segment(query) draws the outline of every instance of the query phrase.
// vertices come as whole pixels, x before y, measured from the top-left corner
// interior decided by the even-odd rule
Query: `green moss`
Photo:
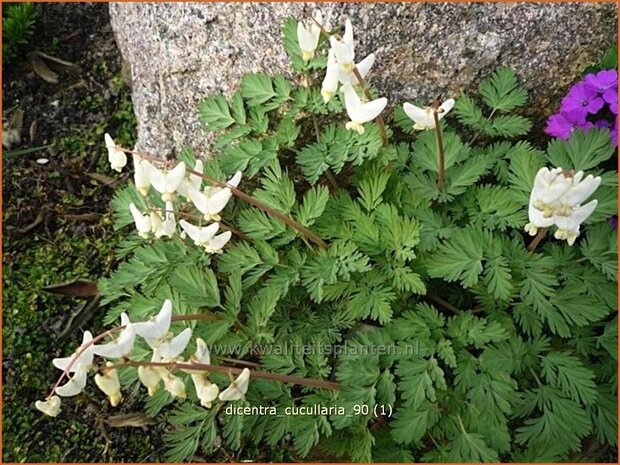
[[[117,93],[114,105],[98,97],[86,97],[82,103],[85,112],[103,114],[102,122],[88,126],[72,126],[69,131],[58,136],[53,143],[65,169],[72,173],[73,194],[65,189],[65,173],[50,169],[38,169],[26,161],[18,160],[5,169],[6,193],[3,220],[5,230],[3,250],[3,462],[131,461],[139,457],[157,460],[162,431],[131,428],[110,428],[106,422],[108,416],[121,412],[144,410],[128,395],[121,409],[111,409],[105,400],[91,383],[83,395],[63,401],[62,415],[54,419],[44,416],[34,408],[34,402],[46,395],[60,373],[51,363],[52,358],[70,354],[81,339],[81,331],[85,329],[97,330],[101,325],[102,310],[64,339],[58,341],[57,336],[65,329],[71,316],[83,306],[84,300],[54,296],[41,290],[45,286],[78,278],[95,279],[109,273],[114,266],[114,249],[122,234],[113,231],[107,205],[112,189],[84,176],[85,169],[94,153],[101,153],[95,172],[115,178],[108,164],[102,134],[107,131],[113,134],[118,142],[128,146],[134,144],[135,122],[129,92],[119,74],[110,78]],[[42,207],[53,213],[49,232],[41,224],[25,234],[19,231],[31,223]],[[102,214],[98,221],[79,223],[67,219],[65,215],[90,212]]]

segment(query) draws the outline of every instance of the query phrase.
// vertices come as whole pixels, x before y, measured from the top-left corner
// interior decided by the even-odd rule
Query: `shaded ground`
[[[110,131],[120,143],[131,145],[135,123],[128,89],[123,81],[120,58],[109,23],[107,4],[39,4],[34,38],[16,61],[3,66],[3,121],[20,108],[24,113],[22,142],[10,150],[51,145],[39,152],[3,160],[3,351],[2,355],[3,407],[3,462],[49,462],[158,461],[162,452],[161,432],[154,427],[110,427],[110,415],[143,410],[128,399],[120,409],[110,409],[106,400],[91,384],[84,394],[63,402],[63,412],[54,420],[34,410],[34,401],[45,396],[59,373],[51,364],[52,357],[69,355],[81,339],[82,330],[99,328],[103,310],[81,311],[84,301],[53,296],[40,291],[43,286],[80,277],[93,280],[108,273],[114,264],[113,249],[119,235],[111,229],[108,204],[118,177],[108,166],[102,134]],[[35,49],[79,65],[83,71],[75,74],[62,73],[58,84],[48,83],[34,73],[25,58],[26,53]],[[39,164],[36,160],[42,157],[49,159],[48,164]]]

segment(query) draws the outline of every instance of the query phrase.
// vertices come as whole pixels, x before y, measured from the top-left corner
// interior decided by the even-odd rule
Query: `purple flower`
[[[592,123],[585,120],[585,115],[578,112],[567,112],[561,111],[560,113],[552,116],[548,119],[545,131],[548,135],[566,140],[568,139],[571,133],[577,129],[588,129],[593,127]]]
[[[602,93],[611,88],[617,87],[618,81],[618,75],[616,70],[602,70],[595,74],[589,74],[585,76],[584,80],[585,84],[593,90],[599,93]]]
[[[602,119],[600,120],[598,120],[593,123],[595,128],[598,128],[609,129],[612,127],[612,123],[606,120]]]
[[[610,131],[610,136],[612,140],[614,147],[618,147],[618,118],[616,115],[614,128]]]
[[[618,114],[618,95],[617,88],[608,88],[603,94],[603,98],[609,105],[610,110],[616,115]]]
[[[597,113],[604,105],[604,100],[599,96],[599,92],[591,87],[581,82],[572,87],[566,97],[562,100],[561,109],[562,112],[571,113],[576,113],[585,117],[588,113],[593,114]]]
[[[608,219],[608,220],[613,230],[617,230],[618,228],[618,218],[617,216],[613,216]]]

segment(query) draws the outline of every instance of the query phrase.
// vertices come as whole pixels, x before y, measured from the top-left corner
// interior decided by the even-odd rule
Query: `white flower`
[[[554,220],[557,227],[554,237],[561,240],[566,240],[571,247],[580,233],[580,224],[584,222],[593,212],[597,205],[597,200],[592,200],[592,201],[582,206],[575,209],[570,216],[554,216]]]
[[[56,417],[60,413],[61,407],[61,399],[57,396],[54,395],[45,401],[41,401],[39,400],[35,402],[35,407],[40,411],[49,416]]]
[[[240,375],[223,391],[219,395],[219,399],[222,401],[231,401],[238,400],[242,399],[245,395],[249,386],[250,372],[249,368],[244,368]]]
[[[135,339],[135,330],[126,313],[121,313],[121,325],[125,327],[120,333],[118,338],[106,344],[98,345],[94,345],[94,354],[108,358],[120,358],[128,355],[132,352]]]
[[[216,254],[222,252],[223,248],[232,237],[232,233],[230,231],[226,231],[214,237],[210,242],[205,245],[205,249],[207,253]]]
[[[219,221],[220,217],[219,213],[222,211],[232,196],[232,190],[228,187],[223,188],[217,187],[205,187],[204,193],[192,188],[188,188],[188,195],[196,207],[204,216],[205,220],[210,221]],[[226,184],[236,188],[241,180],[242,176],[242,172],[238,171]]]
[[[340,67],[346,72],[350,71],[355,64],[354,62],[355,56],[353,30],[351,22],[348,18],[345,23],[345,31],[342,39],[338,39],[334,36],[330,37],[330,41],[331,47],[334,52],[337,61]]]
[[[153,396],[157,392],[161,378],[161,367],[139,366],[138,369],[138,375],[140,380],[145,387],[147,387],[149,396]]]
[[[204,166],[202,160],[198,159],[195,164],[193,171],[201,174],[201,175],[195,174],[191,172],[188,173],[187,177],[182,180],[177,189],[177,194],[185,196],[183,197],[189,198],[189,193],[190,189],[200,191],[202,183],[202,175],[204,172]]]
[[[138,376],[143,385],[147,387],[149,396],[153,396],[157,392],[162,376],[166,371],[165,367],[151,366],[138,366]],[[158,349],[154,349],[151,362],[160,362],[161,360]]]
[[[192,379],[194,383],[196,390],[196,394],[200,401],[202,406],[207,408],[211,408],[212,402],[218,398],[219,391],[219,387],[214,383],[212,383],[205,378],[198,378],[197,375],[192,375]]]
[[[108,396],[111,406],[116,407],[122,401],[121,387],[116,369],[107,369],[103,376],[99,374],[95,374],[95,384]],[[113,364],[109,362],[105,365],[110,368]]]
[[[199,227],[191,224],[184,220],[180,220],[179,224],[181,227],[194,242],[196,245],[204,247],[208,244],[217,232],[219,228],[219,223],[213,223],[208,226],[204,227]]]
[[[544,167],[537,172],[530,198],[530,203],[539,210],[543,211],[544,216],[549,217],[553,216],[554,208],[554,204],[570,189],[573,183],[571,176],[567,176],[562,168],[556,168],[552,170]]]
[[[195,387],[197,396],[204,407],[211,408],[212,402],[218,398],[219,388],[216,384],[210,382],[207,377],[208,375],[207,371],[189,370],[184,370],[190,374]],[[207,345],[200,337],[196,341],[197,347],[196,351],[189,361],[191,363],[205,364],[210,365],[210,354]]]
[[[157,190],[161,195],[162,200],[165,202],[173,200],[174,194],[184,178],[186,167],[184,162],[180,162],[171,170],[160,170],[151,164],[147,168],[147,173],[149,181],[155,190]]]
[[[175,359],[184,351],[188,344],[190,340],[192,335],[192,331],[190,328],[186,328],[186,329],[168,341],[163,342],[158,346],[159,354],[162,359],[169,360]]]
[[[415,122],[413,129],[420,130],[431,129],[435,128],[435,123],[434,114],[436,110],[434,108],[430,107],[421,108],[409,103],[404,103],[403,108],[407,116]],[[453,107],[455,103],[455,99],[448,99],[442,103],[437,111],[438,120],[441,120]]]
[[[150,183],[148,173],[150,163],[137,155],[135,153],[133,156],[134,170],[134,182],[137,189],[143,196],[146,196],[150,187]]]
[[[346,128],[349,130],[355,130],[360,134],[364,134],[364,128],[363,124],[376,118],[383,110],[387,103],[387,98],[382,98],[363,103],[351,85],[347,83],[344,87],[345,106],[347,113],[351,121],[346,124]]]
[[[554,209],[556,215],[569,215],[576,207],[582,203],[594,193],[601,183],[601,178],[590,175],[583,179],[584,171],[580,171],[573,175],[569,171],[568,181],[570,181],[570,186],[561,197],[554,201],[546,201],[547,206]]]
[[[167,371],[162,375],[162,380],[164,384],[164,388],[171,394],[175,397],[184,398],[186,397],[185,386],[184,382],[178,377]]]
[[[81,366],[80,365],[80,369],[74,373],[67,383],[62,386],[57,387],[54,392],[63,397],[69,397],[74,396],[82,392],[85,387],[87,379],[88,368]]]
[[[125,153],[116,145],[111,137],[107,132],[104,136],[106,146],[108,153],[108,159],[112,169],[116,171],[121,172],[123,167],[127,165],[127,158]]]
[[[86,384],[88,372],[91,368],[94,356],[94,347],[91,345],[85,349],[71,366],[68,372],[74,374],[67,383],[56,388],[55,392],[62,397],[67,397],[74,396],[82,392]],[[92,339],[92,335],[89,331],[85,331],[82,344],[72,356],[63,358],[56,358],[51,361],[56,368],[65,371],[68,367],[75,356],[85,344],[89,343]]]
[[[148,342],[151,347],[159,345],[158,341],[160,341],[168,334],[172,316],[172,301],[167,298],[157,316],[148,321],[144,322],[132,323],[136,334],[142,337]]]
[[[206,227],[199,227],[191,224],[182,219],[179,223],[181,227],[194,242],[197,246],[202,247],[209,253],[219,253],[232,236],[231,232],[227,231],[215,237],[215,235],[219,228],[219,223],[213,223]]]
[[[334,51],[330,49],[328,54],[326,74],[322,83],[321,94],[325,103],[328,103],[338,90],[339,82],[339,66],[335,57]]]
[[[551,169],[544,167],[537,172],[530,197],[528,213],[529,222],[524,229],[531,235],[536,235],[539,228],[547,228],[555,224],[558,228],[554,235],[558,239],[566,239],[569,245],[573,245],[580,232],[580,226],[591,214],[598,204],[595,199],[582,207],[581,203],[591,196],[600,184],[602,178],[589,175],[584,179],[582,171],[576,173],[564,170],[560,167]]]
[[[83,351],[75,362],[71,366],[68,372],[73,373],[85,369],[90,369],[94,356],[94,346],[91,345]],[[81,348],[93,339],[92,335],[90,331],[84,331],[82,344],[71,356],[62,358],[56,358],[52,360],[53,365],[64,372],[75,356],[81,349]]]
[[[163,222],[159,214],[154,212],[156,216],[153,221],[153,215],[151,215],[151,227],[155,237],[160,238],[164,236],[172,237],[176,231],[176,222],[174,212],[174,206],[172,202],[166,202],[165,207],[165,219]]]
[[[189,197],[198,210],[204,215],[204,219],[208,221],[213,220],[218,222],[220,218],[219,214],[224,208],[232,196],[232,193],[230,189],[206,188],[205,193],[192,189],[189,190]]]
[[[535,236],[537,233],[539,228],[546,228],[551,227],[554,223],[553,216],[545,217],[543,212],[535,207],[531,201],[530,202],[528,212],[529,219],[529,223],[525,227],[525,231],[529,233],[531,236]]]
[[[134,203],[130,203],[129,207],[137,230],[138,230],[138,235],[146,239],[151,231],[152,224],[151,217],[153,215],[143,215],[140,210],[136,207]]]
[[[313,58],[317,47],[321,30],[317,23],[322,24],[322,14],[320,10],[316,10],[313,15],[315,22],[309,19],[305,22],[301,21],[297,23],[297,36],[299,45],[302,52],[302,57],[305,62]]]
[[[362,78],[366,77],[375,61],[375,54],[370,54],[363,60],[355,66]],[[339,69],[339,75],[338,80],[343,84],[359,85],[360,84],[352,68],[348,72],[341,67]]]

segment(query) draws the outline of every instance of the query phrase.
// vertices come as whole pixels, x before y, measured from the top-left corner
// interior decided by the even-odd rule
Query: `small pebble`
[[[40,158],[35,161],[39,164],[42,165],[43,165],[47,164],[49,161],[49,159],[45,158]]]

